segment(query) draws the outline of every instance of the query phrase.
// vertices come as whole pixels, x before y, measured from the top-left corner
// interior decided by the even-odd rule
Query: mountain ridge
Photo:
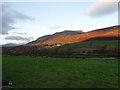
[[[61,32],[57,32],[51,35],[47,35],[40,37],[34,41],[27,44],[30,45],[34,45],[38,46],[36,45],[47,44],[58,44],[56,43],[62,44],[66,44],[71,43],[80,42],[88,40],[92,38],[108,37],[119,37],[120,33],[118,32],[120,28],[120,25],[115,25],[117,26],[114,26],[103,28],[90,31],[86,32],[84,32],[81,30],[75,31],[69,30],[65,30]]]
[[[22,45],[26,45],[24,44],[19,44],[13,43],[10,43],[1,45],[3,47],[16,47]]]

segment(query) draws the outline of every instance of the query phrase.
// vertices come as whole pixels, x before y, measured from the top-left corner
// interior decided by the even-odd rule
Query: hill
[[[73,31],[69,30],[65,30],[62,32],[57,32],[51,35],[46,35],[41,37],[36,40],[29,43],[27,44],[30,45],[36,45],[45,44],[49,44],[62,43],[66,43],[66,39],[68,41],[70,38],[76,35],[79,35],[85,33],[81,31]]]
[[[7,44],[3,44],[2,47],[14,47],[22,45],[23,44],[17,44],[13,43],[9,43]]]
[[[101,48],[105,47],[110,48],[114,48],[118,47],[118,40],[105,40],[107,39],[103,40],[92,40],[91,38],[91,40],[80,42],[74,43],[63,45],[63,48],[75,48],[73,49],[77,48],[75,49],[84,48]]]
[[[118,32],[120,28],[119,29],[120,25],[115,25],[117,26],[113,26],[105,28],[94,30],[88,32],[76,31],[66,30],[62,32],[58,32],[51,35],[48,35],[41,37],[34,41],[27,44],[28,45],[34,45],[32,46],[36,45],[47,44],[49,45],[54,44],[66,44],[71,43],[80,42],[88,40],[92,40],[90,39],[94,40],[107,39],[108,41],[108,39],[112,40],[110,39],[114,40],[113,39],[117,40],[120,38],[118,38],[120,34],[119,32]]]

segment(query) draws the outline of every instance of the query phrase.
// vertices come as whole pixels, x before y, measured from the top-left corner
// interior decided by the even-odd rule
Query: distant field
[[[118,40],[97,40],[99,41],[95,40],[97,41],[87,41],[83,42],[73,43],[65,46],[69,47],[80,48],[100,48],[105,46],[109,48],[114,47],[118,47]]]
[[[14,87],[17,88],[117,88],[118,86],[118,60],[114,58],[88,58],[84,59],[68,58],[60,58],[42,57],[23,56],[15,56],[3,55],[3,80],[8,80],[12,82]]]

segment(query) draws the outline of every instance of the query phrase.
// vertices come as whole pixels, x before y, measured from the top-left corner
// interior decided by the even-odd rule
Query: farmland
[[[12,82],[13,83],[13,87],[18,88],[117,88],[118,86],[118,59],[109,57],[110,58],[84,58],[86,59],[78,58],[61,58],[49,57],[45,57],[35,56],[37,57],[31,56],[23,56],[3,55],[2,67],[3,69],[3,80],[8,80]]]

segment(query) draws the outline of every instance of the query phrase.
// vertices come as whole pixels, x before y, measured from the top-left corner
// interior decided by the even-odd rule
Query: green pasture
[[[86,59],[78,58],[59,58],[49,57],[45,57],[21,56],[17,56],[3,55],[2,63],[3,75],[3,80],[8,80],[12,82],[13,83],[13,87],[18,88],[117,88],[118,86],[118,60],[115,58],[84,58]]]
[[[66,47],[70,47],[79,48],[100,48],[104,47],[111,48],[118,47],[118,40],[99,40],[97,41],[87,41],[81,42],[73,43],[66,45]]]

